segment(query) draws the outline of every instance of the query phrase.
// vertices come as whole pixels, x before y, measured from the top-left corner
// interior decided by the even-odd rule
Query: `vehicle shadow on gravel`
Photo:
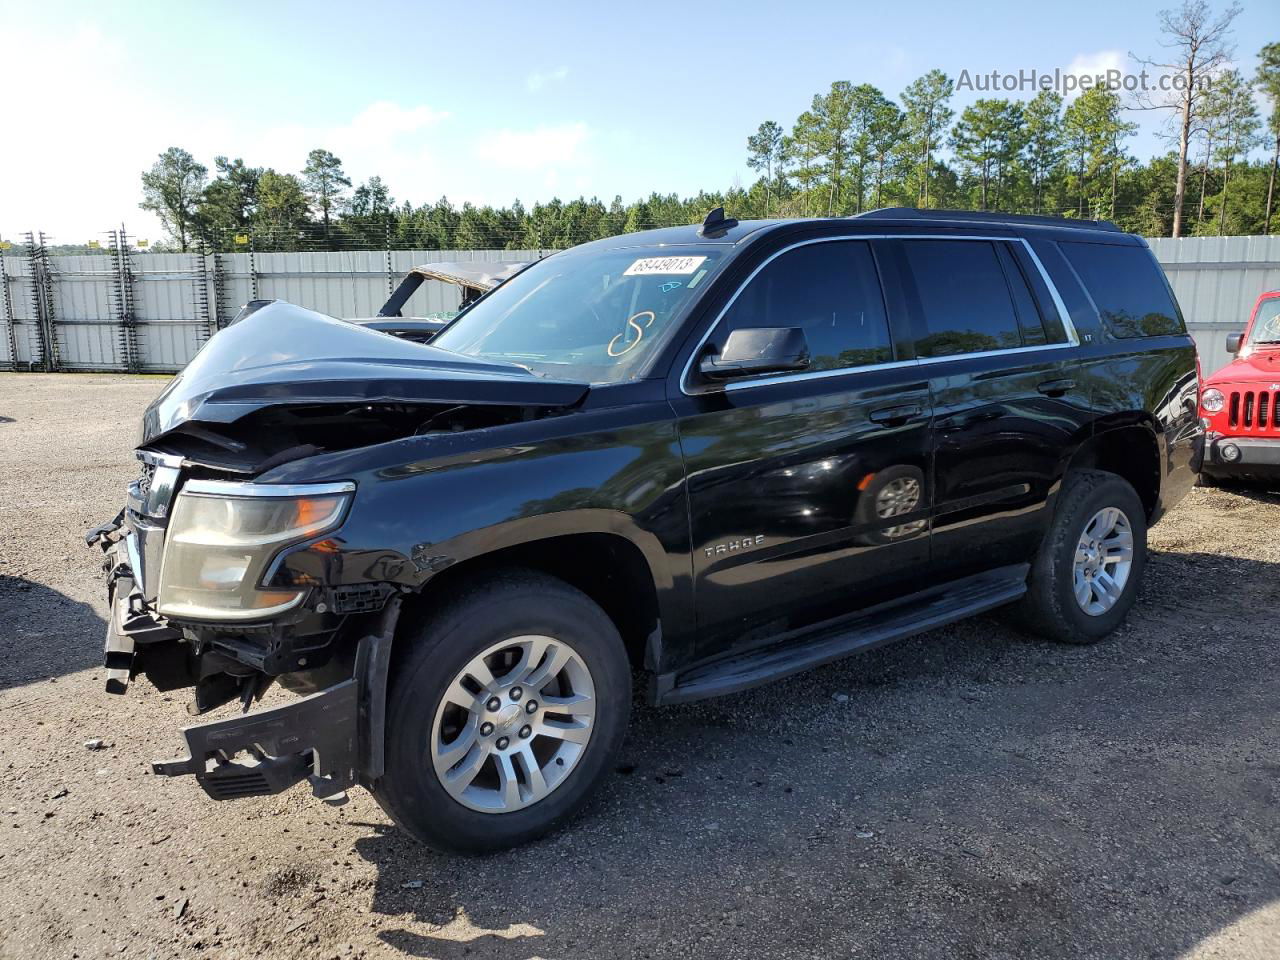
[[[1237,483],[1222,484],[1219,488],[1222,492],[1257,502],[1269,504],[1280,504],[1280,485],[1255,483]]]
[[[1280,904],[1280,846],[1274,829],[1280,782],[1271,634],[1212,630],[1223,614],[1179,587],[1220,558],[1199,554],[1160,554],[1130,622],[1110,642],[1087,648],[1053,646],[1015,633],[994,617],[980,618],[732,698],[664,709],[638,704],[620,767],[576,823],[539,843],[485,858],[450,857],[427,851],[390,826],[355,841],[358,853],[378,868],[371,912],[382,917],[378,938],[409,957],[523,959],[529,957],[815,955],[885,957],[1060,957],[1177,956],[1257,910]],[[1275,583],[1280,565],[1233,559],[1233,582]]]
[[[32,580],[0,575],[0,668],[0,690],[55,678],[100,664],[102,639],[106,628],[105,621],[91,605],[77,601],[54,589]]]

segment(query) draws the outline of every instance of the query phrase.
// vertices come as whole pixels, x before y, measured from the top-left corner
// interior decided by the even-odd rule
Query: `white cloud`
[[[377,101],[364,108],[348,122],[317,126],[289,125],[270,128],[238,145],[235,154],[255,166],[272,166],[281,171],[298,171],[311,148],[324,147],[340,158],[348,175],[357,183],[375,175],[382,177],[398,201],[409,196],[420,203],[415,188],[420,181],[436,171],[439,138],[433,135],[437,127],[449,119],[450,113],[424,105],[403,106],[390,101]]]
[[[192,110],[183,104],[180,90],[169,96],[145,85],[145,73],[119,70],[119,64],[132,59],[122,44],[92,28],[81,27],[62,37],[20,31],[0,31],[0,61],[13,76],[40,77],[41,96],[9,98],[5,123],[12,142],[0,155],[0,236],[14,241],[23,229],[44,230],[57,242],[84,242],[124,221],[132,234],[157,241],[163,234],[156,217],[138,208],[141,195],[139,177],[169,145],[181,145],[212,170],[214,155],[223,154],[282,171],[299,172],[311,148],[324,147],[338,155],[355,182],[381,174],[396,196],[421,202],[420,187],[426,181],[438,187],[439,125],[449,120],[449,112],[424,104],[401,104],[387,100],[372,102],[346,121],[327,125],[277,124],[275,114],[246,112],[242,105],[230,104],[218,112]],[[102,104],[123,104],[122,110],[104,110]]]
[[[475,143],[474,154],[479,160],[495,168],[511,170],[556,170],[560,168],[580,168],[590,164],[584,148],[590,136],[586,123],[579,122],[555,126],[541,126],[528,130],[501,129],[481,135]]]
[[[1122,75],[1131,72],[1131,65],[1127,53],[1119,50],[1104,50],[1096,52],[1077,54],[1063,72],[1074,76],[1105,77],[1113,70]],[[1078,86],[1067,94],[1068,101],[1074,99],[1084,91]]]
[[[553,82],[560,82],[567,78],[569,71],[568,66],[561,66],[549,71],[533,71],[526,79],[526,87],[531,92],[538,92]]]
[[[158,242],[164,234],[155,216],[139,209],[141,175],[168,146],[181,145],[212,170],[215,155],[239,156],[251,165],[298,173],[311,149],[322,146],[336,154],[355,183],[380,175],[398,202],[429,203],[445,193],[456,203],[507,204],[518,196],[528,202],[598,190],[602,159],[629,153],[625,129],[595,129],[580,121],[550,122],[535,126],[486,128],[482,117],[449,111],[451,105],[379,100],[316,124],[284,121],[269,99],[261,104],[230,98],[197,108],[183,83],[162,82],[140,70],[121,71],[118,64],[137,61],[126,40],[83,27],[63,36],[0,30],[0,61],[13,76],[41,76],[41,98],[11,97],[6,103],[5,129],[11,140],[0,153],[0,237],[14,241],[26,229],[44,230],[62,244],[100,238],[123,220],[132,235]],[[543,75],[560,80],[569,72],[561,67]],[[123,104],[120,110],[102,109],[102,104]],[[616,190],[611,178],[602,189]]]

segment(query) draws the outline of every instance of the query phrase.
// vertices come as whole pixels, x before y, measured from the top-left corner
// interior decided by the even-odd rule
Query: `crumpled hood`
[[[443,403],[553,407],[574,405],[589,391],[587,384],[539,378],[517,365],[477,359],[397,338],[277,300],[216,333],[144,413],[141,444],[148,443],[188,421],[230,423],[266,407],[285,405],[387,403]]]
[[[1205,386],[1219,386],[1236,383],[1241,384],[1264,383],[1263,389],[1280,389],[1271,385],[1280,382],[1280,349],[1274,347],[1258,348],[1246,356],[1238,357],[1205,380]]]

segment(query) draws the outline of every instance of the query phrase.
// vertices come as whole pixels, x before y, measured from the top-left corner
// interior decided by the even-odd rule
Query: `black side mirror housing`
[[[1226,348],[1229,353],[1234,354],[1238,353],[1242,343],[1243,333],[1233,333],[1226,336]]]
[[[731,331],[721,351],[704,355],[700,362],[700,371],[708,380],[719,381],[769,373],[800,371],[807,369],[811,362],[807,339],[802,329],[795,327],[776,328],[741,328]]]

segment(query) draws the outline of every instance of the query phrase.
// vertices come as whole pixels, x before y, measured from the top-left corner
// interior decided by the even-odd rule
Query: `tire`
[[[1118,475],[1096,470],[1073,471],[1065,478],[1052,522],[1033,563],[1026,594],[1014,611],[1017,623],[1030,633],[1063,643],[1092,644],[1106,637],[1123,621],[1135,601],[1145,566],[1147,525],[1145,508],[1132,486]],[[1117,595],[1104,610],[1093,587],[1088,598],[1094,611],[1089,613],[1077,598],[1076,561],[1078,547],[1087,528],[1104,510],[1119,510],[1127,524],[1130,540],[1130,564]],[[1098,578],[1098,584],[1114,584],[1116,566],[1103,566],[1109,577]],[[1123,538],[1109,539],[1109,551],[1117,551]],[[1087,568],[1095,553],[1084,560]]]
[[[371,788],[382,809],[407,833],[436,850],[471,854],[495,851],[530,841],[560,826],[581,808],[608,770],[612,769],[625,733],[631,705],[631,672],[625,647],[611,619],[582,592],[557,579],[531,572],[499,573],[467,588],[398,635],[387,702],[385,773]],[[561,703],[578,702],[559,714],[550,709],[552,697],[562,693]],[[536,674],[563,660],[566,666],[540,682]],[[481,690],[474,674],[490,669],[488,690]],[[540,765],[536,785],[528,770],[531,762]],[[468,709],[454,701],[471,696]],[[497,645],[502,651],[477,659]],[[532,690],[516,689],[527,678]],[[517,656],[516,671],[505,672]],[[584,745],[569,742],[585,735]],[[590,706],[594,716],[578,713]]]

